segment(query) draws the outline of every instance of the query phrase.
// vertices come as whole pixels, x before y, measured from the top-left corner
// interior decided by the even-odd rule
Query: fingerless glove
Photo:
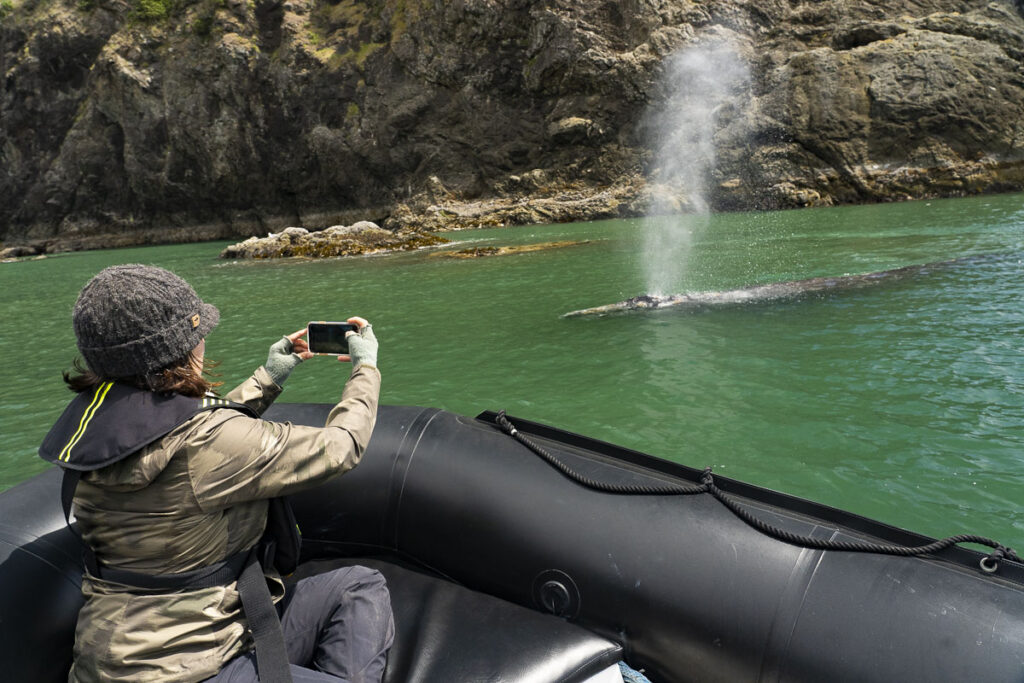
[[[370,324],[366,324],[358,333],[352,333],[347,336],[349,347],[349,354],[351,358],[354,370],[363,365],[377,368],[377,361],[378,343]]]
[[[294,368],[302,362],[302,358],[293,352],[293,342],[286,337],[281,339],[270,347],[268,357],[264,367],[277,385],[282,386]]]

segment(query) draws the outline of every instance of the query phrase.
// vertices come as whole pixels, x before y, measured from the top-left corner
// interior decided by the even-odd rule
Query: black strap
[[[260,549],[259,559],[263,567],[275,567],[282,576],[290,576],[296,569],[300,559],[302,537],[294,513],[287,498],[278,497],[268,500],[268,511],[265,531],[259,543]]]
[[[83,562],[89,573],[95,576],[99,576],[99,566],[94,552],[78,530],[71,525],[70,518],[74,494],[82,474],[80,470],[64,468],[63,473],[61,491],[61,503],[66,523],[68,527],[81,543],[83,550]]]
[[[61,502],[66,524],[70,527],[70,519],[73,497],[82,473],[82,471],[64,468],[61,489]],[[77,531],[73,530],[78,537],[81,538]]]
[[[71,508],[75,490],[81,477],[82,471],[64,468],[61,489],[61,502],[66,524],[70,527],[70,520]]]
[[[167,574],[149,574],[105,566],[99,568],[99,573],[93,575],[103,580],[115,582],[142,589],[166,592],[181,590],[195,590],[217,586],[225,586],[236,580],[245,566],[251,551],[247,550],[235,554],[220,562],[191,571]]]
[[[292,679],[287,652],[280,621],[274,605],[261,567],[257,558],[257,553],[253,549],[237,582],[237,586],[245,615],[255,642],[257,665],[259,680],[263,683],[291,683]]]

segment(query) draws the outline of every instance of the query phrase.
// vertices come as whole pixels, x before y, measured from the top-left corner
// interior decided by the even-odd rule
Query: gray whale
[[[572,311],[564,314],[562,318],[669,308],[696,309],[709,307],[768,302],[793,298],[815,292],[852,289],[870,286],[924,273],[929,270],[977,259],[982,257],[973,256],[932,263],[911,265],[893,269],[859,274],[813,278],[748,286],[731,290],[694,292],[669,295],[657,295],[643,294],[615,303]]]

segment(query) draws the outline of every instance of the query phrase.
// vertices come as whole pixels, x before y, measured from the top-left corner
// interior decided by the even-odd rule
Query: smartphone
[[[349,353],[349,348],[346,334],[350,331],[358,333],[359,329],[356,324],[343,322],[310,321],[307,326],[307,339],[310,352],[319,354],[340,355],[345,355]]]

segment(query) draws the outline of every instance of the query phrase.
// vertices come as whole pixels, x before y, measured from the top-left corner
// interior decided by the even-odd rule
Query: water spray
[[[710,212],[706,189],[706,178],[715,166],[715,133],[718,128],[718,114],[724,106],[745,92],[750,73],[732,45],[724,40],[687,47],[665,60],[662,82],[666,95],[663,101],[648,114],[647,127],[651,132],[651,142],[655,155],[650,181],[652,191],[644,226],[645,282],[649,295],[657,297],[676,291],[687,268],[693,241],[706,228]]]

